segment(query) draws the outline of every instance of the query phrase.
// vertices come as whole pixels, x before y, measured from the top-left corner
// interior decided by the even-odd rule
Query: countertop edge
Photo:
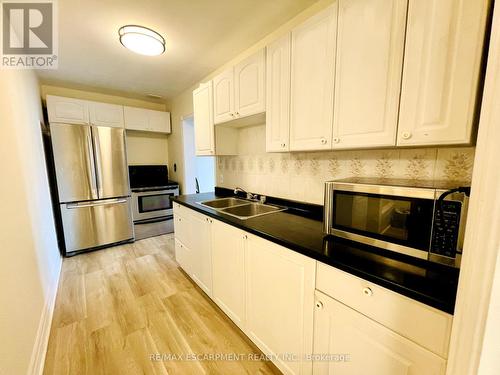
[[[322,255],[317,252],[291,242],[273,236],[267,233],[246,226],[237,219],[226,218],[214,210],[194,202],[187,202],[174,197],[173,201],[183,206],[237,228],[284,247],[327,265],[343,271],[377,285],[385,288],[406,297],[446,313],[453,315],[455,303],[449,303],[418,292],[417,291],[367,273],[334,261]]]

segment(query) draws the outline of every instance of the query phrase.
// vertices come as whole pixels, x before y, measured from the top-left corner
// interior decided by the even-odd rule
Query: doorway
[[[185,173],[184,194],[191,194],[209,192],[213,192],[215,187],[215,157],[211,156],[196,156],[195,149],[194,118],[190,116],[183,119],[184,166]]]

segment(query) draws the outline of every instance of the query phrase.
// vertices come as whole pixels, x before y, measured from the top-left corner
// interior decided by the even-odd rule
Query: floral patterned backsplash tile
[[[232,188],[237,186],[256,193],[319,204],[323,204],[323,186],[325,181],[356,176],[361,177],[405,178],[418,180],[430,179],[471,181],[475,147],[396,149],[344,151],[285,153],[265,153],[265,125],[241,129],[238,142],[239,156],[217,156],[217,186]]]

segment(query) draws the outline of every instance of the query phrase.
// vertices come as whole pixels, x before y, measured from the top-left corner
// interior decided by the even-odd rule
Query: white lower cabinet
[[[190,249],[187,247],[180,241],[176,237],[175,242],[175,258],[177,262],[186,273],[190,275],[192,274],[193,267],[192,266],[192,261],[193,257]]]
[[[197,212],[192,212],[190,220],[190,245],[193,258],[192,265],[192,278],[205,293],[210,296],[212,295],[212,256],[211,252],[212,248],[211,243],[211,228],[213,220]]]
[[[343,375],[360,374],[383,375],[433,375],[444,374],[446,369],[446,361],[440,357],[422,347],[328,296],[318,291],[316,291],[316,307],[314,317],[314,359],[313,370],[314,374],[328,374]]]
[[[245,332],[256,345],[267,355],[275,356],[275,364],[284,374],[310,374],[312,370],[312,363],[311,359],[313,336],[313,305],[315,277],[315,261],[312,259],[255,236],[249,234],[246,243],[246,325]]]
[[[212,291],[211,240],[211,219],[199,213],[174,204],[175,255],[176,260],[184,271],[190,276],[207,295],[211,296]]]
[[[213,299],[217,304],[233,321],[237,325],[242,329],[244,328],[245,320],[245,232],[216,220],[214,220],[212,226],[212,250],[213,290]]]
[[[266,355],[272,356],[274,364],[285,374],[312,374],[314,292],[316,262],[312,259],[250,234],[237,228],[175,204],[174,208],[176,247],[176,261],[221,309]],[[186,241],[190,244],[185,246],[182,240],[187,235]],[[211,265],[211,273],[207,269],[207,265]],[[186,220],[189,224],[186,228]]]
[[[452,316],[391,291],[232,226],[174,203],[176,260],[185,271],[227,315],[284,374],[387,375],[440,375],[445,373]]]

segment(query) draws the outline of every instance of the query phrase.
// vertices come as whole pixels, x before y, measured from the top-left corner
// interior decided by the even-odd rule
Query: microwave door
[[[86,125],[80,125],[56,123],[50,125],[50,131],[55,167],[59,199],[61,203],[89,200],[98,199],[94,154],[93,149],[91,127]]]
[[[92,134],[95,156],[97,183],[99,199],[129,196],[130,194],[127,163],[126,157],[125,138],[123,129],[107,127],[92,126]]]

